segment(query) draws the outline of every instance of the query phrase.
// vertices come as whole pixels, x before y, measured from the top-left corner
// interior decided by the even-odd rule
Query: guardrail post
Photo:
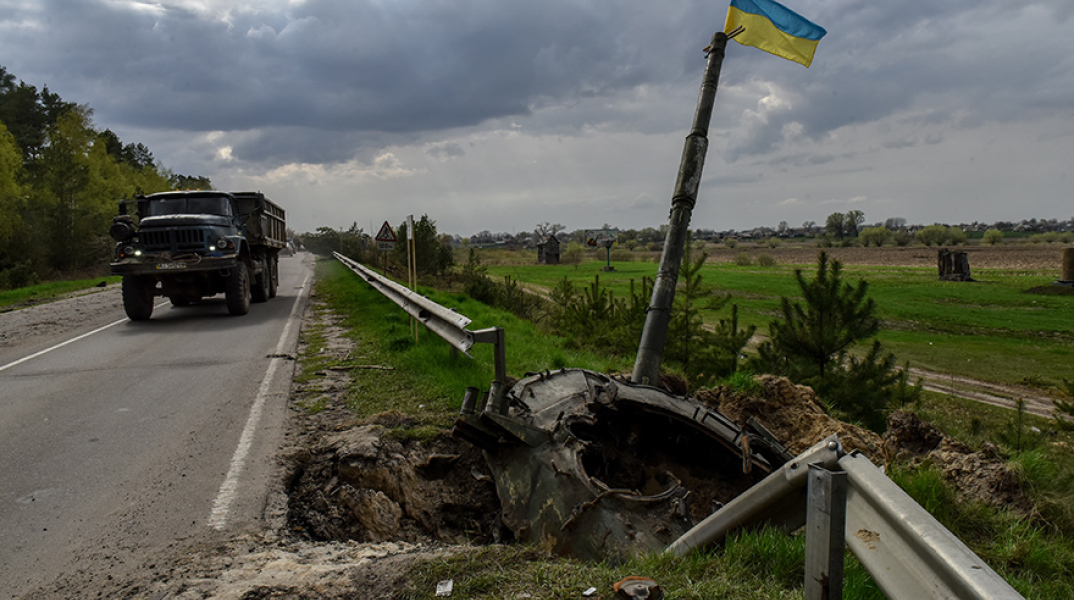
[[[478,343],[490,343],[494,345],[494,359],[495,379],[490,387],[490,394],[489,401],[486,407],[486,411],[498,414],[506,414],[507,408],[503,402],[506,391],[506,364],[505,335],[503,327],[494,327],[473,332],[473,340]]]
[[[843,585],[844,543],[848,478],[847,473],[830,471],[819,464],[809,464],[806,528],[806,546],[804,592],[804,600],[841,600],[843,596]]]

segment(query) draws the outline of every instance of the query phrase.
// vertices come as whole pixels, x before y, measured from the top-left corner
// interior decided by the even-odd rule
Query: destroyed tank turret
[[[530,375],[513,386],[498,401],[479,408],[475,388],[469,392],[454,432],[483,449],[503,505],[503,522],[520,541],[540,544],[560,553],[590,560],[618,560],[634,554],[661,550],[715,510],[761,480],[790,456],[760,428],[745,432],[727,418],[694,399],[674,395],[662,389],[632,383],[578,368]]]

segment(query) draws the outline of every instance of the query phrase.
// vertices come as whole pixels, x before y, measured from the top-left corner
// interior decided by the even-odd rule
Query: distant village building
[[[549,236],[542,241],[536,244],[538,253],[537,264],[560,264],[560,243],[554,234]]]

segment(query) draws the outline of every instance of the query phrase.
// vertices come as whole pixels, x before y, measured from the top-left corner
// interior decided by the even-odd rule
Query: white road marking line
[[[101,327],[50,347],[33,354],[7,364],[0,367],[0,371],[2,371],[43,355],[70,344],[100,332],[125,322],[130,319],[124,318],[122,319]],[[155,306],[160,306],[164,304],[163,302]]]
[[[226,527],[229,512],[237,494],[238,484],[258,426],[273,378],[278,367],[284,359],[277,357],[271,359],[265,375],[251,409],[236,449],[231,460],[229,469],[214,501],[207,525],[220,531]],[[298,321],[296,317],[302,296],[300,291],[296,298],[290,314],[276,346],[275,356],[282,355],[287,338],[294,323]],[[300,289],[304,291],[312,274],[308,273]]]

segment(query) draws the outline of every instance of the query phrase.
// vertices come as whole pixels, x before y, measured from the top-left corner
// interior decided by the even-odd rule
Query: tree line
[[[46,86],[41,89],[17,79],[0,65],[0,290],[20,287],[48,279],[101,272],[111,256],[113,244],[107,232],[118,201],[134,196],[179,188],[212,188],[208,178],[179,175],[159,165],[149,149],[141,143],[123,143],[112,130],[95,128],[90,107],[64,100]]]

